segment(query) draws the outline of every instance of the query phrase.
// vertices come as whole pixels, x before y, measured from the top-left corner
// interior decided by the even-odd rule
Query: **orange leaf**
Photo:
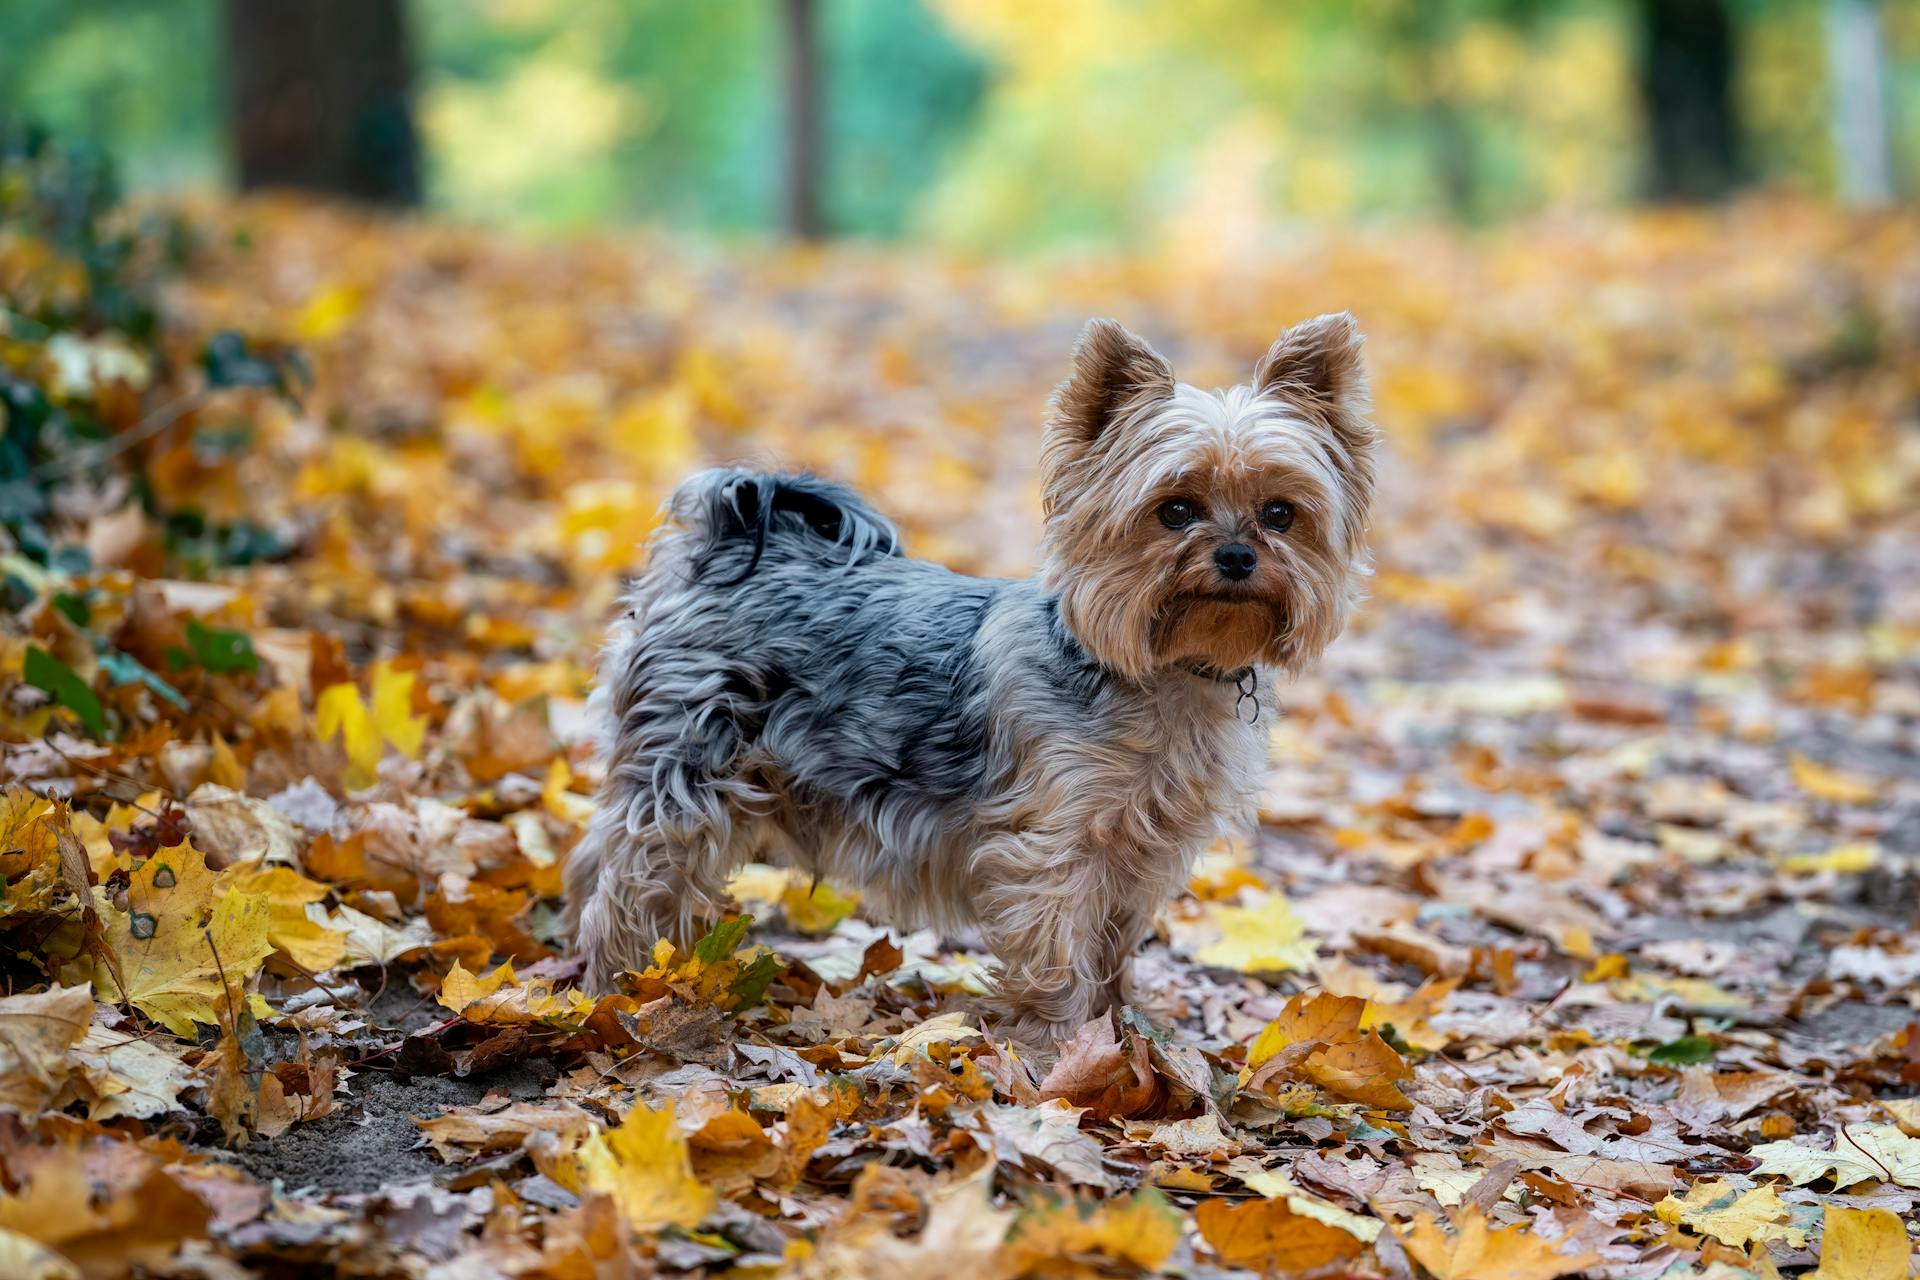
[[[1194,1216],[1203,1237],[1223,1265],[1280,1274],[1317,1270],[1358,1256],[1367,1246],[1345,1230],[1293,1212],[1282,1200],[1254,1200],[1237,1204],[1210,1198],[1199,1205]]]
[[[1493,1228],[1478,1209],[1468,1206],[1455,1215],[1456,1234],[1449,1236],[1431,1216],[1422,1215],[1399,1236],[1408,1254],[1438,1280],[1548,1280],[1583,1269],[1601,1260],[1595,1253],[1562,1254],[1553,1242],[1516,1227]]]

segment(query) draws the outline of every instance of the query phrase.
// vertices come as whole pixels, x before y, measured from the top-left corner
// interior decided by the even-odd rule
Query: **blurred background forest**
[[[107,148],[136,189],[290,183],[537,229],[644,220],[714,230],[918,238],[965,251],[1236,241],[1302,220],[1443,214],[1477,224],[1516,215],[1613,207],[1645,197],[1714,198],[1753,184],[1875,203],[1911,192],[1920,172],[1920,0],[1047,0],[347,0],[293,5],[224,0],[9,0],[0,10],[0,104]]]

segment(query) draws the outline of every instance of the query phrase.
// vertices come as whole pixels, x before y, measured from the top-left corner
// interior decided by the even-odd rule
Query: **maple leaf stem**
[[[1842,1122],[1838,1134],[1857,1150],[1881,1172],[1884,1180],[1890,1184],[1896,1184],[1898,1180],[1886,1164],[1851,1136],[1847,1123]]]

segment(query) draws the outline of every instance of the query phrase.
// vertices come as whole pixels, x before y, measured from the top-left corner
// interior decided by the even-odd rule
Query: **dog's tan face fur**
[[[1109,320],[1090,323],[1075,352],[1072,374],[1053,395],[1042,461],[1046,525],[1042,585],[1057,596],[1068,629],[1098,662],[1137,682],[1175,665],[1226,672],[1254,664],[1296,672],[1314,660],[1341,631],[1368,569],[1365,533],[1372,496],[1374,427],[1366,420],[1367,392],[1353,319],[1343,312],[1309,321],[1284,332],[1256,367],[1251,383],[1219,392],[1177,384],[1170,365],[1141,339]],[[1252,570],[1235,579],[1215,557],[1223,550],[1242,573],[1251,552]]]

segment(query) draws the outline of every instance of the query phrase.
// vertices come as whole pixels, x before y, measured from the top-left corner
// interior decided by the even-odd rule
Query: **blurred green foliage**
[[[1479,220],[1538,210],[1619,204],[1638,192],[1643,158],[1636,82],[1637,5],[1626,0],[855,0],[819,0],[826,85],[826,212],[833,231],[1005,249],[1078,240],[1211,239],[1226,245],[1277,218],[1444,211]],[[460,214],[550,227],[642,218],[726,232],[762,232],[777,224],[781,170],[779,0],[412,0],[420,114],[435,205]],[[222,0],[8,0],[0,9],[0,105],[23,107],[68,135],[96,138],[121,157],[135,186],[217,181],[221,174]],[[1833,184],[1823,14],[1827,0],[1728,0],[1739,28],[1739,105],[1754,178],[1822,193]],[[1882,0],[1895,169],[1910,186],[1920,167],[1920,0]]]

